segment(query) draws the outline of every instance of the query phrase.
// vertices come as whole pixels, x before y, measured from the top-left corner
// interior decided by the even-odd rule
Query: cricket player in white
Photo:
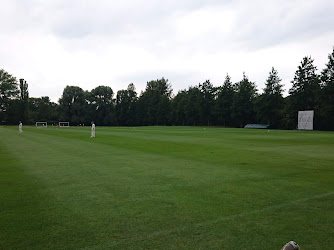
[[[89,138],[95,138],[95,125],[93,121],[91,123],[92,127],[91,128],[91,137]]]
[[[22,122],[20,120],[19,125],[19,133],[23,133],[22,128]]]

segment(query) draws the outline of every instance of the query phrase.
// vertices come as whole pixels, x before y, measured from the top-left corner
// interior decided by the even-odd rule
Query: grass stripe
[[[218,218],[214,220],[210,220],[203,222],[198,223],[191,225],[175,228],[168,230],[158,231],[144,235],[139,236],[141,237],[132,238],[128,238],[121,241],[116,242],[112,241],[107,243],[95,246],[90,246],[89,249],[102,249],[122,244],[126,241],[127,242],[136,242],[158,237],[165,237],[168,235],[178,232],[178,233],[184,231],[189,230],[195,228],[201,228],[213,224],[230,220],[235,220],[241,217],[247,217],[247,216],[266,212],[283,208],[290,206],[297,206],[301,204],[311,200],[325,198],[329,196],[333,196],[334,192],[328,192],[297,200],[290,201],[280,204],[269,206],[263,208],[245,212],[243,213],[235,214]],[[87,247],[83,249],[88,249]]]

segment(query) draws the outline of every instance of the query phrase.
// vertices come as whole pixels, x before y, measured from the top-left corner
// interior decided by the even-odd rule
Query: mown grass
[[[90,139],[90,128],[46,128],[24,127],[24,133],[19,135],[17,127],[0,127],[0,249],[179,249],[280,249],[287,241],[294,240],[304,249],[331,249],[334,245],[334,133],[328,132],[277,131],[190,127],[141,127],[137,128],[97,127],[96,138]]]

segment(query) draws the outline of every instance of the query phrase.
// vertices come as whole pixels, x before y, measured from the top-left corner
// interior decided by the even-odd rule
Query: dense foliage
[[[292,86],[287,97],[283,97],[283,85],[276,69],[272,68],[265,83],[265,87],[260,95],[255,84],[243,72],[243,78],[234,84],[228,74],[222,86],[216,87],[208,80],[195,86],[191,86],[173,95],[171,84],[164,78],[148,81],[145,90],[138,95],[132,82],[126,90],[119,90],[115,97],[113,90],[107,86],[99,86],[89,91],[85,91],[77,86],[66,86],[58,104],[50,101],[49,97],[29,98],[28,85],[24,79],[20,79],[19,84],[14,76],[1,69],[0,74],[0,120],[2,124],[17,124],[20,119],[26,124],[32,124],[36,121],[46,121],[50,122],[69,121],[72,125],[89,124],[92,119],[98,125],[133,126],[158,125],[193,125],[242,127],[248,123],[260,123],[269,124],[275,128],[294,129],[297,125],[297,115],[299,110],[315,110],[315,129],[334,130],[334,50],[328,57],[328,62],[319,75],[311,57],[304,57],[296,70],[294,78],[291,82]]]

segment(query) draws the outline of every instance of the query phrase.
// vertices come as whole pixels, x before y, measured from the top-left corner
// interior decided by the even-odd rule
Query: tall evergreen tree
[[[20,85],[20,120],[23,120],[21,121],[26,122],[28,119],[28,113],[29,109],[28,107],[29,97],[28,86],[27,82],[23,79],[20,79],[19,82],[20,82],[19,87]]]
[[[333,49],[332,53],[328,55],[328,63],[326,64],[326,68],[322,71],[321,76],[322,89],[321,92],[321,106],[322,126],[325,130],[326,129],[334,130],[334,75],[334,46]]]
[[[201,122],[200,116],[202,100],[202,94],[198,86],[194,86],[196,87],[190,87],[188,91],[187,92],[188,97],[187,99],[187,103],[185,108],[186,112],[186,123],[189,125],[194,125],[192,126],[199,125],[203,125]]]
[[[258,108],[259,112],[258,116],[261,122],[265,123],[279,127],[282,119],[283,113],[284,99],[282,95],[283,93],[283,85],[280,84],[281,80],[278,74],[277,69],[276,71],[273,66],[265,83],[265,88],[263,89],[264,93],[259,97]]]
[[[297,123],[297,119],[298,111],[305,110],[315,110],[316,117],[319,110],[319,101],[320,83],[320,79],[316,72],[318,70],[314,64],[314,60],[310,57],[304,57],[300,65],[295,73],[294,79],[292,82],[291,80],[292,86],[289,92],[291,96],[291,110],[292,114],[291,115]]]
[[[235,84],[235,95],[233,109],[233,116],[235,120],[235,125],[238,126],[242,127],[246,125],[248,123],[254,122],[255,121],[255,117],[254,102],[257,94],[257,90],[254,82],[249,81],[248,77],[243,72],[243,79],[239,82]]]
[[[218,124],[220,124],[226,126],[231,126],[232,124],[232,111],[234,95],[234,87],[230,76],[227,74],[224,82],[222,87],[218,90],[218,94],[215,107],[215,114],[217,118]]]
[[[128,94],[129,97],[131,101],[130,104],[128,112],[128,125],[130,126],[138,124],[137,119],[136,121],[137,103],[138,99],[136,89],[134,84],[132,83],[130,83],[127,88]]]
[[[172,89],[170,84],[169,84],[167,79],[161,78],[162,79],[153,80],[147,83],[146,88],[139,98],[137,107],[138,115],[138,121],[141,121],[141,125],[165,125],[169,121],[170,117],[170,101],[172,93]]]
[[[117,120],[119,125],[124,126],[134,125],[135,123],[135,103],[137,98],[137,94],[134,86],[132,82],[131,84],[129,84],[126,90],[120,90],[117,92],[116,101],[116,110]]]
[[[145,90],[145,92],[156,92],[161,96],[163,95],[169,97],[167,98],[171,98],[172,92],[171,84],[168,81],[168,79],[166,79],[163,77],[160,79],[148,81]]]
[[[291,80],[292,86],[289,92],[292,97],[294,101],[295,108],[299,110],[315,109],[317,106],[317,98],[320,88],[320,81],[319,77],[316,72],[317,70],[316,66],[313,64],[314,60],[310,57],[304,57],[300,65],[295,73],[294,79],[292,82]]]
[[[157,109],[157,118],[156,116],[157,124],[160,125],[168,125],[170,124],[171,108],[171,100],[165,95],[161,95],[160,98]]]
[[[199,84],[199,89],[202,95],[200,113],[201,123],[204,125],[210,125],[212,120],[212,114],[213,110],[215,93],[215,89],[210,81],[211,80],[207,80],[201,84]]]
[[[188,96],[188,92],[185,90],[181,90],[183,91],[179,91],[177,95],[172,99],[171,107],[172,111],[171,115],[172,117],[172,124],[175,125],[187,125],[186,118],[186,108]]]

